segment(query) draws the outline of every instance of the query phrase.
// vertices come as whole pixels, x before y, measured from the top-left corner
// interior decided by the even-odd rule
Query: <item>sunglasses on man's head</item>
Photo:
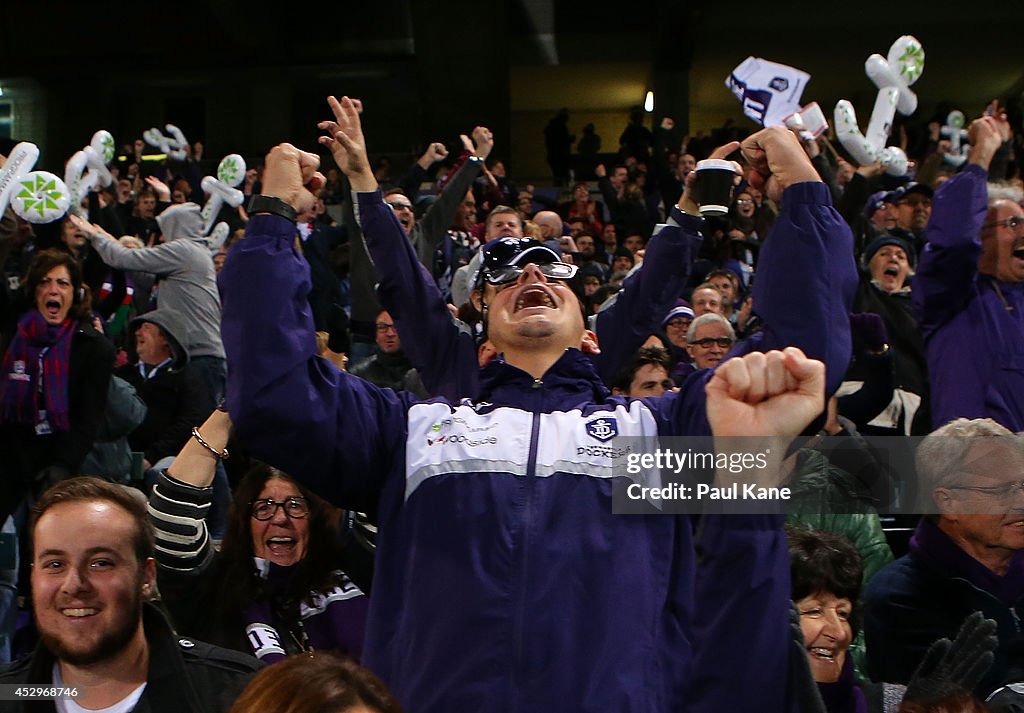
[[[484,270],[482,274],[484,280],[488,283],[494,285],[506,284],[518,280],[525,270],[525,266],[513,265],[506,265],[497,268]],[[578,270],[578,266],[561,262],[550,262],[548,263],[526,263],[535,265],[546,278],[563,281],[573,278]]]
[[[531,238],[517,238],[510,236],[504,236],[496,239],[487,245],[482,256],[482,268],[487,269],[496,269],[513,261],[515,257],[532,248],[542,247],[539,242]]]

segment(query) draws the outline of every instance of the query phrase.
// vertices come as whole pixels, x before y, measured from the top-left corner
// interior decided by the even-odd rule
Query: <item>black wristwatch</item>
[[[297,213],[291,205],[276,197],[263,195],[253,195],[250,199],[246,208],[247,212],[250,216],[258,213],[269,213],[283,217],[290,221],[295,222]]]

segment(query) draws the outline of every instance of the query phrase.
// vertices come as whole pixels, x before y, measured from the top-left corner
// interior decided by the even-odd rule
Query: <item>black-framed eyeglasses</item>
[[[413,208],[413,204],[399,201],[395,201],[393,202],[388,202],[388,204],[393,210],[397,210],[401,208],[412,210]]]
[[[396,325],[392,323],[387,323],[379,322],[375,324],[375,327],[378,332],[385,333],[390,330],[393,329],[397,331]]]
[[[960,490],[976,492],[987,497],[1002,498],[1009,496],[1013,493],[1024,493],[1024,480],[997,485],[995,486],[944,486],[951,490]]]
[[[305,519],[309,514],[309,509],[305,497],[293,496],[287,498],[283,501],[277,501],[271,498],[257,499],[250,503],[251,516],[256,520],[265,521],[272,519],[276,514],[278,507],[282,508],[289,519]]]
[[[684,329],[688,328],[693,319],[680,316],[669,321],[666,325],[666,327],[671,327],[680,329]]]
[[[525,270],[525,266],[513,265],[508,265],[483,271],[483,279],[488,283],[494,285],[506,284],[517,280]],[[573,278],[579,269],[577,265],[560,262],[551,262],[549,263],[526,263],[535,265],[546,278],[563,281]]]
[[[726,337],[715,338],[707,337],[702,339],[689,342],[692,346],[699,346],[706,349],[710,349],[715,344],[724,349],[731,347],[734,341],[732,338]]]
[[[983,225],[984,228],[997,227],[1005,227],[1013,230],[1017,230],[1024,226],[1024,215],[1019,216],[1013,216],[1000,220],[987,223]]]

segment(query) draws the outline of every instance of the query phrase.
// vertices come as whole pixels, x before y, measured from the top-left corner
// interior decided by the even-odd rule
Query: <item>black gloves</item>
[[[993,650],[997,647],[996,622],[985,618],[979,610],[966,618],[953,642],[945,638],[939,640],[932,644],[909,682],[904,697],[904,701],[920,701],[941,698],[957,693],[971,692],[988,671],[994,659]]]

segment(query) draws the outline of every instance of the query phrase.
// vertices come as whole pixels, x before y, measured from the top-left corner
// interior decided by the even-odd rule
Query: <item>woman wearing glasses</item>
[[[211,485],[218,460],[226,459],[231,422],[227,413],[217,410],[198,428],[172,464],[159,478],[150,499],[150,515],[156,531],[158,582],[164,601],[179,633],[253,655],[271,664],[290,655],[328,650],[360,658],[368,604],[364,591],[352,581],[346,571],[368,572],[372,566],[369,526],[355,523],[354,513],[340,513],[275,468],[258,464],[240,480],[221,549],[216,552],[203,521],[212,496]]]

